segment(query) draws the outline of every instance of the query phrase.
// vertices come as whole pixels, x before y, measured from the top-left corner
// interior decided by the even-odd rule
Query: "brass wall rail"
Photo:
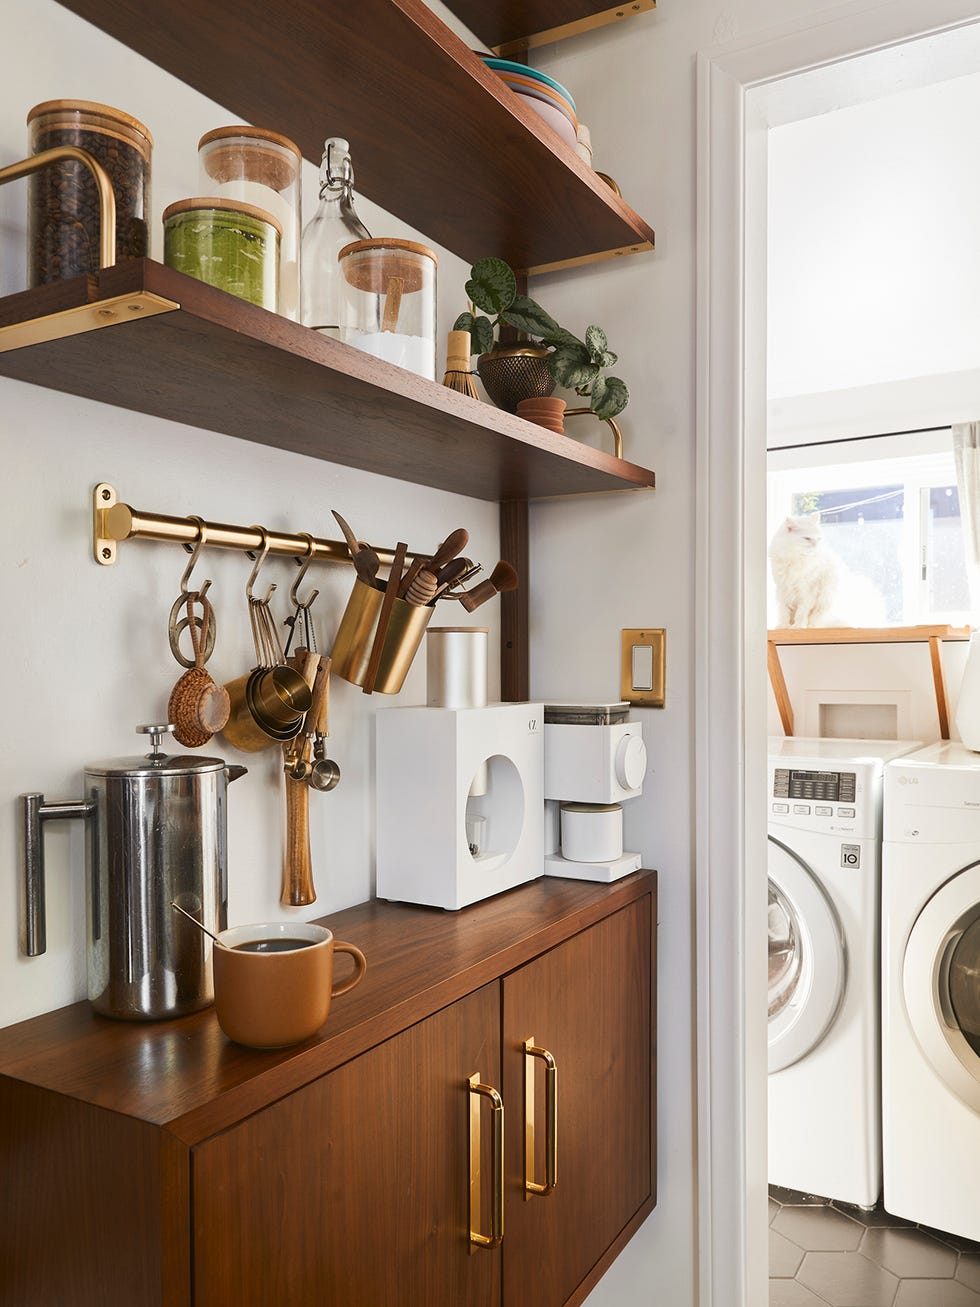
[[[98,192],[100,216],[99,268],[104,269],[116,264],[116,203],[111,181],[103,166],[88,152],[75,146],[56,146],[13,164],[0,168],[0,185],[35,173],[55,163],[67,160],[73,160],[82,164],[91,172]]]
[[[93,493],[93,533],[95,561],[107,567],[116,561],[117,543],[128,540],[139,539],[181,544],[191,547],[203,537],[207,547],[235,549],[245,552],[259,552],[267,539],[268,553],[303,559],[350,564],[351,560],[346,542],[320,538],[303,533],[286,533],[268,530],[257,525],[243,526],[208,521],[195,517],[183,517],[145,512],[118,501],[115,488],[107,483],[99,483]],[[395,550],[373,546],[382,563],[391,564]]]

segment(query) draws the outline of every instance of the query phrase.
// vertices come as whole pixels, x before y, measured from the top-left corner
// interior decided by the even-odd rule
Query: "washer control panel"
[[[800,829],[855,836],[873,835],[877,820],[869,800],[874,796],[867,792],[870,779],[862,769],[820,770],[802,767],[777,766],[770,769],[771,789],[769,806],[770,820]]]
[[[817,771],[788,768],[776,768],[774,772],[773,799],[786,798],[797,800],[811,800],[825,803],[830,802],[854,804],[856,797],[856,773],[851,771]]]

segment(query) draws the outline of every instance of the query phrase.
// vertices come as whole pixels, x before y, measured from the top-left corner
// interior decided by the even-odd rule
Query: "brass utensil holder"
[[[365,681],[385,592],[356,579],[338,630],[332,651],[332,671],[355,685],[362,686]],[[387,694],[395,694],[400,691],[434,611],[433,607],[412,605],[396,597],[383,644],[378,672],[374,690]]]

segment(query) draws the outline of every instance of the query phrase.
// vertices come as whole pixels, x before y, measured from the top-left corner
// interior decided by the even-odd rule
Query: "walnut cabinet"
[[[335,1003],[321,1035],[294,1049],[257,1053],[228,1043],[210,1011],[172,1022],[138,1026],[108,1021],[79,1004],[0,1031],[0,1304],[22,1307],[138,1307],[351,1305],[358,1307],[570,1306],[581,1302],[655,1203],[655,875],[639,872],[614,886],[546,879],[455,914],[374,902],[336,914],[328,922],[336,935],[362,947],[370,964],[365,982]]]

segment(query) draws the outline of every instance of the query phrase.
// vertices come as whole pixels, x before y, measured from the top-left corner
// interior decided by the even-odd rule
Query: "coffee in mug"
[[[330,930],[315,923],[279,922],[241,926],[220,932],[212,954],[216,1012],[221,1029],[232,1041],[254,1048],[285,1047],[311,1038],[326,1022],[332,998],[353,989],[363,977],[367,966],[363,953],[353,945],[335,940]],[[340,952],[352,955],[355,970],[348,979],[333,983],[334,954]]]

